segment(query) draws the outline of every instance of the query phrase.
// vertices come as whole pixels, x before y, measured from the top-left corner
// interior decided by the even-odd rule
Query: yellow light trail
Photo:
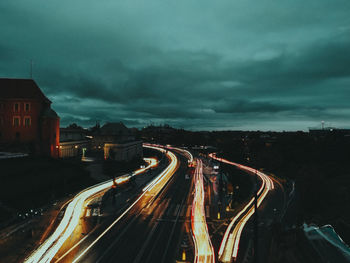
[[[210,238],[207,227],[204,206],[205,197],[204,192],[203,178],[202,165],[202,161],[198,159],[197,166],[195,172],[195,193],[193,201],[191,217],[191,224],[193,237],[195,245],[195,263],[214,263],[215,259],[214,250]]]
[[[42,245],[32,253],[29,257],[25,259],[24,263],[50,262],[67,239],[71,235],[78,224],[80,216],[84,208],[84,202],[90,197],[113,186],[113,180],[109,180],[88,188],[82,191],[78,194],[75,197],[68,205],[63,218],[58,226],[50,237],[46,239]],[[130,177],[137,173],[138,174],[148,169],[157,165],[157,160],[148,158],[145,160],[148,164],[148,167],[135,171],[133,175],[124,176],[118,181],[117,177],[116,183],[118,184],[130,179]]]
[[[143,190],[142,194],[122,213],[118,218],[99,235],[80,255],[73,260],[73,263],[77,262],[97,243],[103,236],[131,210],[146,193],[150,193],[155,195],[159,193],[162,188],[164,187],[176,170],[178,163],[177,157],[171,152],[165,150],[161,148],[150,145],[143,144],[143,147],[145,147],[157,150],[167,154],[168,158],[170,159],[170,163],[165,170],[148,184]]]
[[[172,150],[176,150],[181,152],[188,158],[188,162],[191,163],[193,162],[193,155],[187,150],[181,148],[173,147],[169,145],[165,146],[162,145],[152,144],[145,143],[142,145],[147,146],[151,146],[155,147],[168,149]]]
[[[240,240],[241,235],[245,225],[254,213],[254,206],[252,206],[254,199],[253,197],[248,203],[232,220],[226,230],[223,238],[221,244],[219,251],[219,258],[221,262],[231,262],[237,258]],[[256,173],[262,181],[262,184],[258,192],[258,199],[257,206],[259,207],[262,202],[270,190],[274,189],[274,183],[268,176],[261,172],[256,169],[236,163],[217,157],[213,154],[209,154],[210,157],[221,162],[233,165],[243,170],[248,171],[252,173]],[[236,222],[237,223],[233,230],[232,229]],[[237,221],[242,215],[241,220]]]

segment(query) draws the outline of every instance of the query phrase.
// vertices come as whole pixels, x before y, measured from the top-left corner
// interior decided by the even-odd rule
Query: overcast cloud
[[[318,127],[323,119],[327,124],[338,127],[350,127],[350,0],[307,0],[280,1],[266,0],[259,1],[239,0],[215,1],[203,0],[157,1],[73,0],[0,0],[0,77],[29,78],[29,59],[34,61],[33,77],[44,92],[53,102],[52,106],[60,116],[62,126],[74,122],[87,127],[98,121],[123,121],[130,127],[141,127],[150,123],[167,124],[195,130],[249,129],[258,130],[305,130],[309,127]]]

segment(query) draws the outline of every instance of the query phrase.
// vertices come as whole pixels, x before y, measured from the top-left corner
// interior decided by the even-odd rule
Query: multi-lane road
[[[170,262],[176,258],[189,259],[193,256],[190,249],[191,245],[190,234],[190,221],[192,202],[191,188],[193,187],[192,181],[186,175],[188,171],[188,163],[194,159],[188,151],[178,149],[168,150],[150,145],[144,146],[161,152],[168,158],[168,165],[164,169],[141,188],[134,187],[133,191],[123,191],[118,194],[115,207],[119,207],[118,211],[107,206],[103,212],[104,219],[86,234],[93,211],[88,206],[102,196],[114,185],[112,181],[105,182],[87,189],[83,191],[70,201],[64,211],[63,217],[51,235],[46,239],[44,243],[27,258],[25,262],[162,262]],[[157,165],[154,159],[146,159],[148,166],[131,174],[118,178],[114,184],[122,184],[127,181],[148,169]],[[183,245],[183,240],[187,240],[186,250]]]
[[[230,221],[222,236],[221,245],[216,244],[218,252],[214,250],[207,225],[206,218],[212,220],[205,203],[206,199],[205,188],[203,177],[203,161],[197,157],[194,161],[192,154],[188,151],[176,148],[164,148],[152,145],[144,146],[160,151],[168,158],[168,164],[157,176],[144,180],[130,192],[124,190],[118,194],[117,203],[104,209],[101,223],[89,228],[93,211],[89,207],[97,199],[102,197],[113,184],[112,180],[87,189],[78,194],[67,206],[63,217],[55,230],[31,256],[27,258],[26,262],[129,262],[133,263],[146,262],[173,262],[177,260],[181,262],[204,262],[213,263],[217,261],[224,262],[243,261],[251,247],[251,219],[254,212],[253,198],[246,203],[235,215]],[[211,155],[211,157],[227,164],[235,166],[252,174],[256,173],[261,182],[258,194],[258,207],[264,207],[264,201],[269,194],[275,191],[276,183],[269,177],[263,173],[252,168],[235,163]],[[139,174],[156,165],[156,161],[152,159],[147,159],[148,166],[131,174],[118,178],[114,184],[122,184]],[[195,164],[195,170],[192,177],[187,176],[189,172],[188,163]]]
[[[206,223],[205,204],[204,205],[205,199],[203,179],[203,165],[202,160],[198,159],[195,161],[197,162],[196,169],[194,175],[195,189],[192,208],[191,221],[192,230],[195,246],[195,263],[215,263],[215,256],[213,247],[211,242],[209,233],[208,232],[208,228]]]
[[[187,169],[187,159],[179,156],[177,158],[173,153],[167,152],[173,157],[171,165],[172,169],[167,173],[159,184],[152,184],[134,203],[130,210],[125,213],[116,224],[109,228],[107,233],[91,246],[79,253],[73,262],[135,262],[172,262],[176,256],[177,249],[180,244],[186,215],[188,208],[188,195],[191,184],[185,177]]]
[[[253,223],[252,221],[255,210],[254,205],[254,197],[252,197],[231,219],[224,233],[218,253],[219,262],[245,262],[249,255],[252,259],[253,243],[253,234],[251,230],[253,229]],[[214,159],[229,165],[232,165],[254,176],[256,176],[261,180],[258,186],[257,198],[258,196],[257,203],[259,218],[259,226],[270,225],[276,213],[282,214],[285,203],[285,194],[282,185],[275,179],[273,179],[262,172],[256,169],[220,158],[217,157],[213,154],[208,155]],[[269,237],[266,233],[262,233],[259,235],[263,238],[258,239],[258,247],[261,248],[255,256],[259,257],[259,262],[266,262],[268,257]]]

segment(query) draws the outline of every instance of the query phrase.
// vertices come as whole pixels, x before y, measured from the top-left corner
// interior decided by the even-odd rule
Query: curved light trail
[[[117,223],[131,210],[146,193],[150,193],[155,195],[160,192],[175,172],[178,165],[178,161],[176,155],[171,152],[165,150],[161,148],[149,145],[144,144],[143,147],[154,149],[162,152],[166,154],[170,160],[170,163],[165,170],[154,179],[144,188],[142,193],[123,213],[109,226],[85,249],[80,255],[73,260],[73,263],[78,262],[104,235]]]
[[[50,262],[67,239],[71,235],[78,224],[80,216],[84,208],[84,204],[87,199],[92,196],[100,192],[104,191],[113,186],[113,180],[109,180],[96,185],[95,185],[84,190],[77,194],[73,200],[69,203],[67,207],[63,218],[58,226],[52,235],[36,250],[23,262],[27,263],[46,262]],[[115,180],[115,184],[120,184],[130,179],[131,177],[141,173],[148,169],[157,165],[157,160],[152,158],[145,158],[145,160],[148,164],[147,167],[139,169],[132,174],[119,177]]]
[[[244,228],[247,222],[251,217],[255,211],[253,204],[254,200],[254,196],[248,203],[232,220],[226,230],[223,238],[221,244],[219,251],[219,258],[221,262],[231,262],[237,258],[240,240],[241,235]],[[257,206],[259,207],[262,202],[270,190],[274,189],[274,184],[272,180],[268,176],[256,169],[220,158],[219,158],[212,153],[208,155],[212,158],[221,162],[236,166],[240,169],[253,173],[256,173],[262,181],[262,185],[258,191],[258,199]],[[237,219],[242,218],[239,220]]]
[[[195,263],[214,263],[215,259],[214,250],[210,238],[207,227],[204,206],[205,197],[204,192],[203,178],[202,165],[202,161],[198,159],[197,164],[194,176],[195,184],[195,193],[193,201],[191,217],[191,224],[193,237],[195,245]]]
[[[193,156],[188,150],[176,147],[173,147],[169,145],[165,146],[161,145],[153,144],[144,143],[143,146],[149,146],[161,148],[167,149],[180,151],[181,152],[185,155],[188,160],[189,163],[192,163],[193,161]]]
[[[167,148],[169,149],[173,149],[181,152],[187,157],[189,163],[192,163],[193,161],[193,155],[187,150],[180,148],[168,146]]]

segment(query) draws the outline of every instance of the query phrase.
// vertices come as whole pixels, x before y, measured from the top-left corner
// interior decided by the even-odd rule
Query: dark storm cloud
[[[287,111],[290,110],[295,109],[295,107],[290,105],[284,105],[276,103],[275,104],[271,102],[257,102],[245,101],[241,100],[243,101],[235,101],[231,102],[223,101],[224,102],[218,104],[214,109],[216,112],[227,113],[237,113],[258,112],[266,112],[264,113],[275,112]]]
[[[350,76],[350,68],[346,66],[350,64],[350,31],[342,34],[331,36],[331,38],[318,40],[301,49],[294,53],[284,54],[270,60],[258,62],[254,61],[247,62],[240,66],[235,64],[234,71],[242,77],[242,81],[255,84],[268,85],[274,84],[276,88],[281,89],[281,85],[299,87],[303,84],[307,84],[317,82],[321,82],[328,79],[333,78],[345,77]]]
[[[14,1],[5,0],[0,2],[0,28],[2,35],[0,42],[0,73],[2,77],[29,77],[29,60],[34,59],[34,78],[47,95],[54,101],[53,106],[60,115],[63,125],[75,122],[88,126],[98,121],[125,121],[127,125],[144,126],[151,122],[168,124],[194,129],[305,129],[327,119],[339,126],[349,126],[350,68],[350,2],[345,0],[276,2],[271,0],[254,1],[201,1],[201,7],[197,1],[132,1],[120,2],[107,0],[102,3],[90,0],[65,1],[55,2],[41,0],[29,1],[22,0]]]

